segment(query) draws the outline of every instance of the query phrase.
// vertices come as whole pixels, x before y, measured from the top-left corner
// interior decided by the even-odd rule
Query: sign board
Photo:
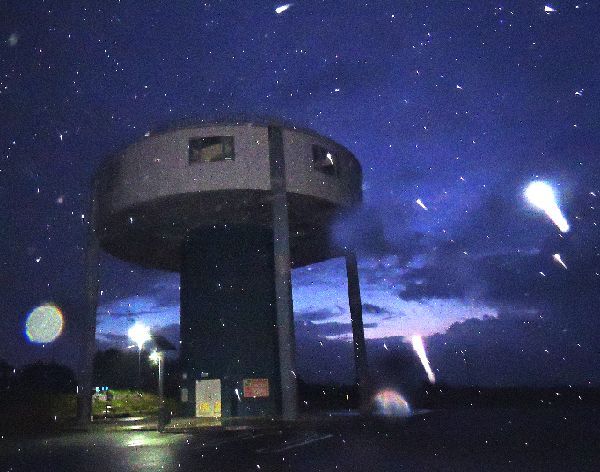
[[[243,394],[245,398],[269,397],[269,380],[264,378],[262,379],[243,379]]]
[[[196,417],[221,417],[221,383],[220,379],[210,379],[208,380],[197,380],[196,383],[195,395],[196,407]]]
[[[107,392],[100,392],[94,394],[93,397],[94,400],[99,401],[106,402],[107,400]]]

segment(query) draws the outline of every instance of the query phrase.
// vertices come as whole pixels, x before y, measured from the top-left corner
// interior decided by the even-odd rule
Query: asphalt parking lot
[[[45,437],[15,438],[2,438],[0,448],[0,471],[152,471],[159,470],[254,471],[258,470],[331,471],[441,470],[472,471],[530,470],[559,471],[600,471],[600,430],[597,426],[598,411],[586,409],[566,409],[508,410],[474,409],[436,411],[402,420],[381,420],[353,418],[305,422],[296,426],[273,424],[268,427],[199,428],[185,432],[160,433],[149,429],[153,425],[146,422],[96,425],[87,431],[66,432]]]

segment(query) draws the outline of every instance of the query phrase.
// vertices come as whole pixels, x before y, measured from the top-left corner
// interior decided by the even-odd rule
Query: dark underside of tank
[[[191,234],[201,228],[237,225],[245,225],[272,228],[271,195],[270,191],[246,190],[234,190],[184,194],[160,198],[108,216],[100,210],[97,226],[100,243],[103,249],[117,258],[138,264],[144,267],[180,272],[181,266],[183,243]],[[341,210],[329,202],[311,196],[288,193],[288,199],[291,259],[293,267],[299,267],[342,255],[343,251],[332,243],[330,236],[330,227],[335,218],[341,216]]]

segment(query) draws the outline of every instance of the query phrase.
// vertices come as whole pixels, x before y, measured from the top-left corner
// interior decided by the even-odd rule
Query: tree
[[[14,368],[4,360],[0,358],[0,392],[7,390],[10,386],[13,376]]]
[[[25,393],[31,392],[60,393],[75,393],[77,384],[72,370],[65,366],[54,363],[48,363],[38,362],[27,366],[19,371],[16,380],[16,389]]]

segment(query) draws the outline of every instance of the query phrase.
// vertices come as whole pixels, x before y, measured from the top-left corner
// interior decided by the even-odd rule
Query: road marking
[[[218,439],[209,440],[200,442],[200,448],[214,448],[228,444],[250,440],[263,437],[264,435],[262,432],[257,434],[246,434],[238,435],[233,437]]]
[[[300,447],[306,446],[306,445],[324,440],[333,437],[333,434],[327,434],[325,435],[314,435],[306,439],[302,439],[290,442],[284,446],[277,448],[260,448],[255,451],[262,454],[267,453],[277,453]]]

